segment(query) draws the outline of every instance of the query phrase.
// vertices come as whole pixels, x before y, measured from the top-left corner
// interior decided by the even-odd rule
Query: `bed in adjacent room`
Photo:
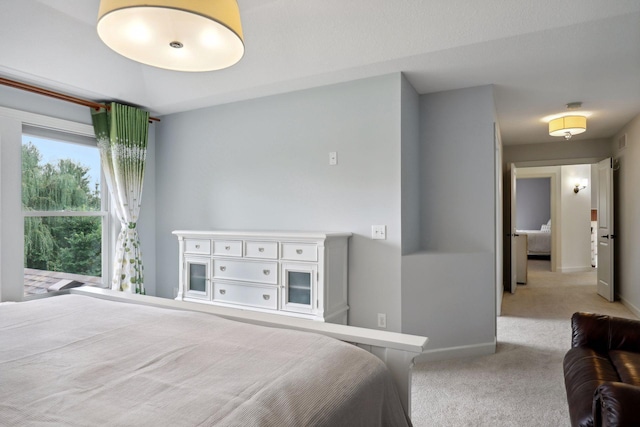
[[[547,256],[551,255],[551,226],[550,221],[547,223],[542,225],[539,230],[517,230],[517,234],[525,235],[527,236],[528,244],[528,255],[541,255]]]
[[[111,301],[75,293],[19,303],[0,303],[0,425],[163,425],[181,426],[200,425],[243,426],[410,426],[390,372],[379,358],[352,344],[318,334],[237,322],[206,313]]]

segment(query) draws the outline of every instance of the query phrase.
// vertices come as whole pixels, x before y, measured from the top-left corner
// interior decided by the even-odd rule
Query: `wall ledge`
[[[461,358],[485,356],[486,355],[495,354],[497,342],[496,338],[494,337],[493,341],[483,343],[460,346],[429,350],[416,357],[415,361],[416,363],[437,361]]]

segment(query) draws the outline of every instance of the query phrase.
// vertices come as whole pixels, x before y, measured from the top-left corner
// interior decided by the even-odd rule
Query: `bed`
[[[526,235],[528,242],[528,255],[543,255],[547,256],[551,255],[551,228],[550,221],[546,224],[543,224],[539,230],[517,230],[516,232],[521,235]]]
[[[220,313],[228,318],[193,309],[186,303],[98,290],[71,289],[62,295],[25,302],[0,304],[0,425],[139,425],[302,426],[410,426],[408,407],[397,390],[398,381],[379,358],[355,345],[324,336],[349,332],[349,326],[292,322],[292,329],[327,328],[328,334],[309,333],[280,327],[268,327],[250,323],[268,324],[270,319],[250,314],[247,323],[228,319],[239,314],[227,309]],[[415,351],[388,348],[391,365],[406,364]],[[374,353],[375,343],[367,344],[366,334],[354,333],[355,339]],[[410,372],[410,363],[398,370]]]

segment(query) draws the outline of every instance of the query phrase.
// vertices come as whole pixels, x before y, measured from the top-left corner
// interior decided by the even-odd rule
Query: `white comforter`
[[[535,230],[517,230],[517,234],[526,234],[528,237],[528,254],[551,255],[551,233],[547,231]]]
[[[321,335],[243,324],[206,314],[171,310],[113,302],[75,295],[67,295],[15,304],[0,304],[0,426],[62,425],[67,426],[204,426],[408,426],[388,372],[380,360],[359,348]]]

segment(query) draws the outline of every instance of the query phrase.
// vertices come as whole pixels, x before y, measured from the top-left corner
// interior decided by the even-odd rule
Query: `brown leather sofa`
[[[640,426],[640,321],[595,314],[578,312],[572,316],[572,347],[565,355],[563,364],[565,384],[572,426]]]

